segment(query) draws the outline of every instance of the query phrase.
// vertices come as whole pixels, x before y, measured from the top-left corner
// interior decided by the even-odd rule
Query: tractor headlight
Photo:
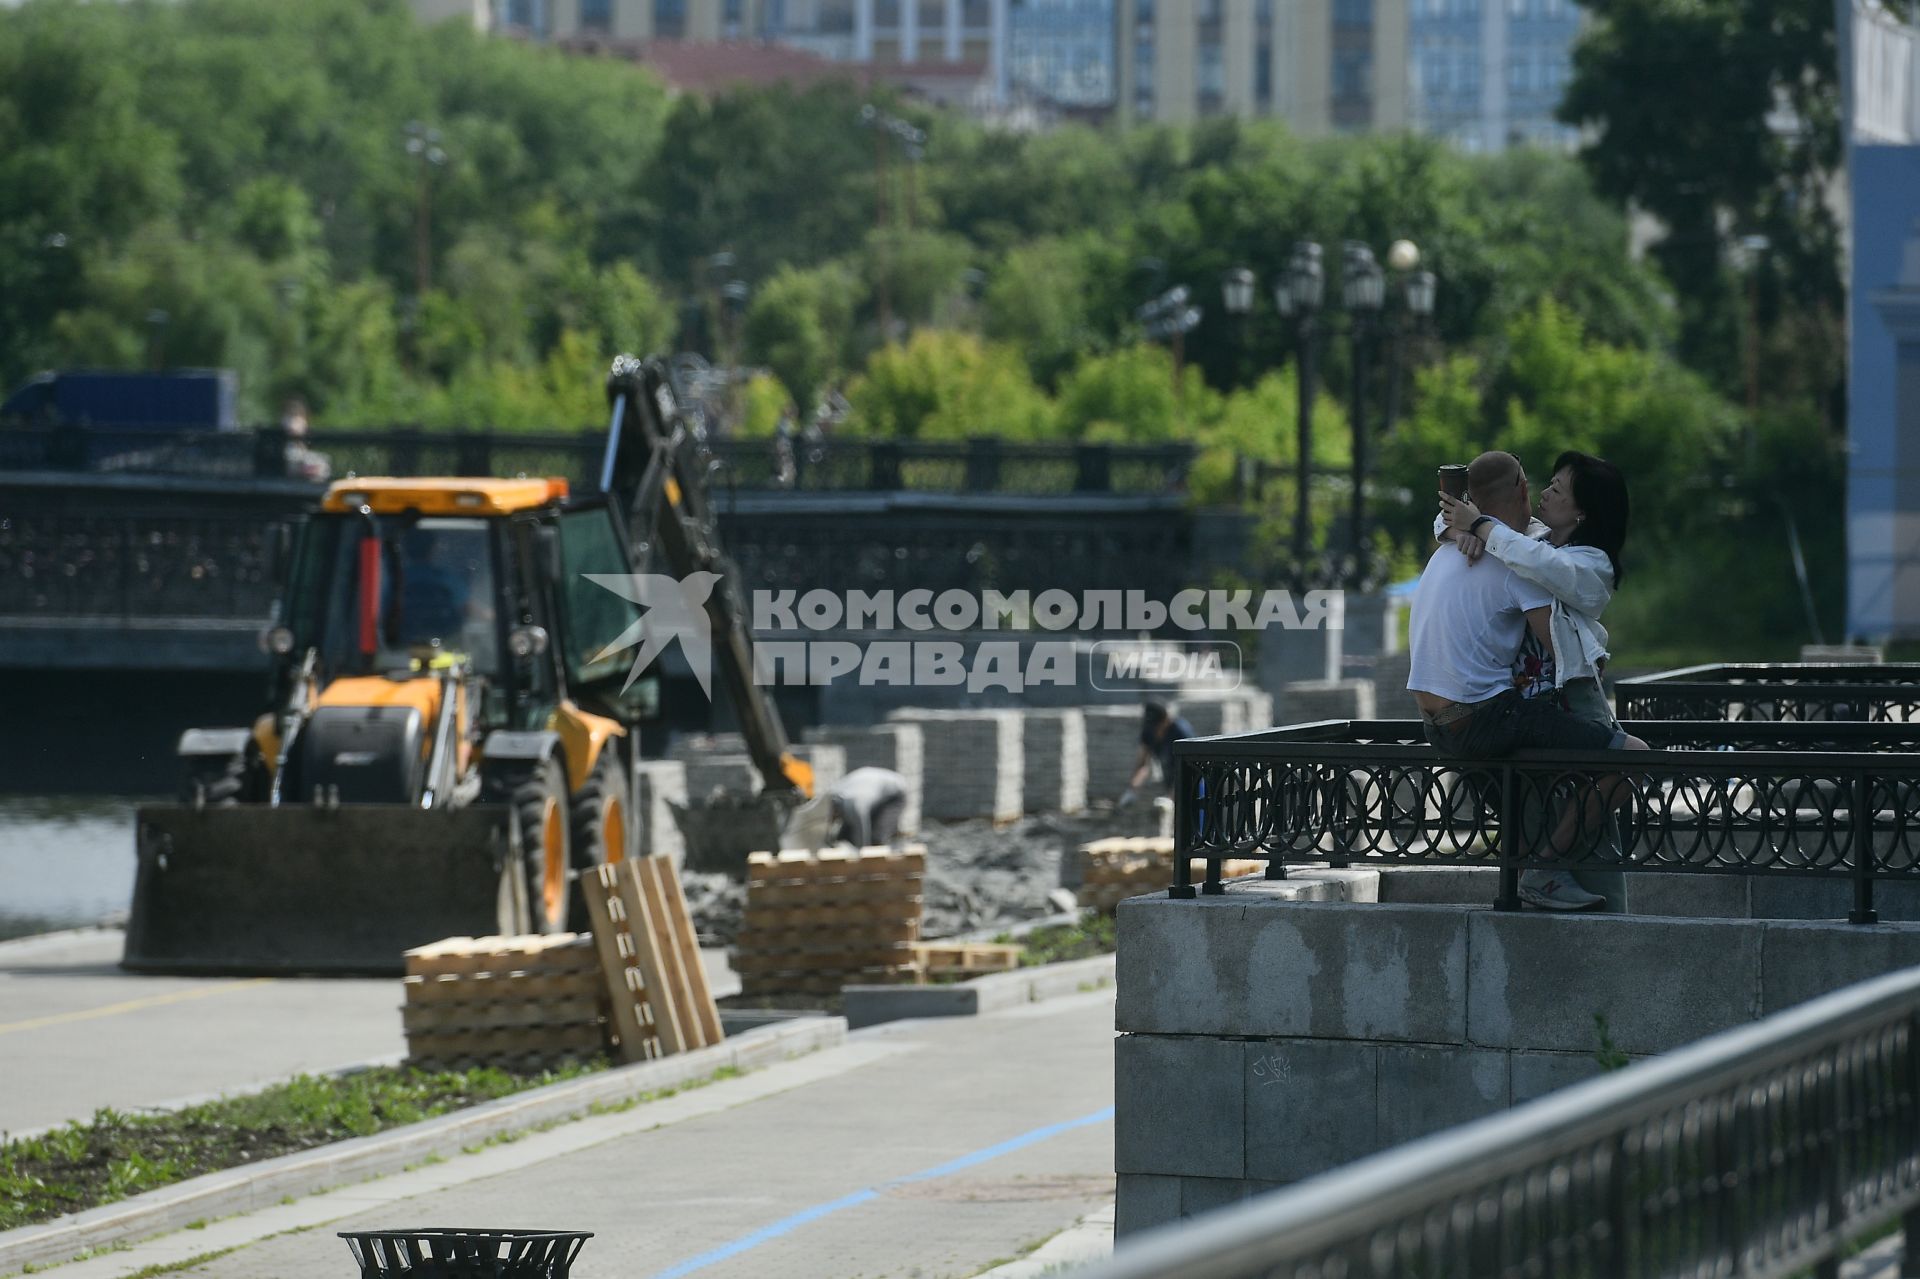
[[[523,660],[545,652],[549,642],[548,632],[542,627],[534,625],[515,628],[510,633],[508,639],[509,650],[514,658]]]
[[[260,646],[264,651],[277,656],[286,656],[293,651],[295,644],[295,637],[291,629],[285,626],[273,626],[263,630],[259,637]]]

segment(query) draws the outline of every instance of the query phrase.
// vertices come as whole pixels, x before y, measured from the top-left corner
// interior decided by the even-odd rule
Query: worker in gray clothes
[[[908,796],[906,779],[896,771],[875,767],[863,767],[851,771],[796,810],[787,825],[785,844],[789,847],[815,849],[829,843],[847,842],[858,848],[889,844],[896,836]]]

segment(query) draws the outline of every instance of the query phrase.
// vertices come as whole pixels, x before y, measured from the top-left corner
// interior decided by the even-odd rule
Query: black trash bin
[[[337,1232],[347,1242],[364,1279],[569,1279],[572,1264],[592,1232],[428,1228],[420,1229]]]

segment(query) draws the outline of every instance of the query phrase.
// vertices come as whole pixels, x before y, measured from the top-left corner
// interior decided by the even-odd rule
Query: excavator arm
[[[751,755],[768,792],[812,796],[812,767],[794,757],[776,705],[753,677],[753,652],[736,568],[720,547],[708,498],[706,449],[684,422],[671,375],[660,361],[624,355],[615,359],[607,380],[610,423],[600,479],[637,565],[655,559],[665,570],[683,581],[696,573],[712,573],[717,579],[705,602],[715,658]]]

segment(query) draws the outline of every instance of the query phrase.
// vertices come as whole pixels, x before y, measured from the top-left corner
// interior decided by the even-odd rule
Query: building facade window
[[[612,24],[612,0],[580,0],[579,11],[580,27],[585,30],[610,31]]]

